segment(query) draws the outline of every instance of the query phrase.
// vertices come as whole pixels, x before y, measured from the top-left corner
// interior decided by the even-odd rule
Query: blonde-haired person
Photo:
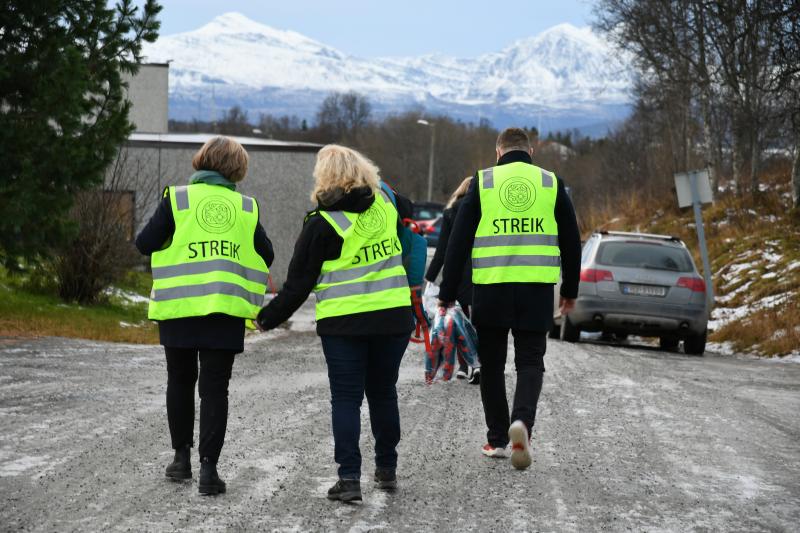
[[[360,408],[365,393],[368,401],[372,433],[375,439],[375,480],[381,489],[391,490],[396,487],[397,445],[400,439],[400,424],[396,387],[400,363],[413,328],[410,294],[402,262],[399,236],[401,215],[380,187],[377,166],[355,150],[336,145],[327,145],[319,151],[314,172],[316,182],[311,196],[318,206],[307,215],[290,264],[286,282],[279,294],[259,314],[257,322],[261,330],[273,329],[290,317],[314,290],[316,298],[317,330],[326,360],[331,391],[332,424],[339,480],[328,492],[328,498],[343,501],[361,500]]]
[[[454,222],[463,199],[467,192],[473,178],[470,176],[463,179],[451,195],[442,214],[442,225],[438,242],[434,253],[425,275],[425,279],[430,283],[435,282],[444,264],[448,243]],[[472,296],[473,288],[471,280],[472,276],[471,260],[464,262],[463,273],[457,292],[457,299],[467,317],[469,317],[472,303]],[[469,368],[462,360],[456,373],[457,379],[467,379],[470,384],[479,384],[480,378],[480,369]]]
[[[227,488],[215,470],[226,432],[228,408],[228,387],[235,355],[242,352],[246,318],[254,318],[263,301],[269,267],[274,259],[272,245],[259,221],[259,205],[254,199],[235,192],[236,186],[247,174],[248,154],[238,141],[225,137],[215,137],[206,142],[195,155],[192,162],[194,170],[187,185],[167,188],[153,216],[135,240],[141,254],[150,255],[154,281],[149,316],[158,321],[160,338],[166,354],[168,379],[166,396],[168,424],[175,456],[165,473],[172,480],[190,479],[192,475],[190,460],[195,418],[194,401],[199,362],[200,427],[199,442],[200,467],[199,490],[201,494],[223,493]]]

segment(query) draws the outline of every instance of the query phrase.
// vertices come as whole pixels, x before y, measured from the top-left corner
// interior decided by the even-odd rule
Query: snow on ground
[[[732,308],[724,307],[717,307],[712,311],[711,318],[708,323],[708,328],[713,331],[717,331],[732,321],[741,319],[755,312],[772,308],[788,301],[792,295],[791,291],[765,297],[755,302]],[[726,297],[718,298],[718,302],[724,302]]]
[[[109,287],[103,293],[108,296],[113,296],[121,299],[127,303],[138,304],[145,303],[149,303],[149,298],[147,297],[131,291],[127,291],[116,287]]]

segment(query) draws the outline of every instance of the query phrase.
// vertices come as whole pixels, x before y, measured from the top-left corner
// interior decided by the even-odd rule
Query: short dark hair
[[[520,128],[513,127],[503,130],[498,137],[496,143],[496,147],[503,153],[504,153],[514,150],[528,151],[531,147],[529,138],[525,131]]]

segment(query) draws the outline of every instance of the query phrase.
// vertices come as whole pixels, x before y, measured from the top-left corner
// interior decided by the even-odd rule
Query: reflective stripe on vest
[[[317,299],[316,310],[317,321],[326,318],[400,307],[410,306],[410,294],[405,270],[402,263],[402,249],[397,233],[398,213],[383,191],[375,197],[371,206],[363,214],[343,211],[318,211],[344,241],[339,259],[324,261],[314,291]]]
[[[221,259],[194,263],[185,263],[176,265],[152,268],[152,273],[153,279],[158,280],[188,275],[203,274],[219,271],[232,273],[251,281],[267,284],[267,275],[265,272],[243,266],[233,261]]]
[[[220,186],[199,183],[190,185],[169,188],[170,205],[175,223],[175,230],[168,247],[153,253],[151,257],[153,284],[148,317],[154,320],[166,320],[219,313],[242,318],[255,318],[262,305],[267,287],[268,269],[264,261],[256,252],[253,238],[258,222],[258,206],[254,199]]]
[[[558,229],[554,213],[558,187],[554,174],[530,164],[516,162],[478,171],[478,184],[481,207],[481,218],[477,227],[472,252],[473,284],[512,283],[557,283],[560,277],[560,252],[558,246]]]
[[[206,296],[219,294],[237,297],[247,300],[251,304],[259,307],[263,305],[264,299],[264,293],[251,292],[233,283],[223,282],[212,282],[201,285],[195,285],[179,286],[171,288],[159,289],[154,289],[151,298],[155,301],[159,302],[185,298]]]

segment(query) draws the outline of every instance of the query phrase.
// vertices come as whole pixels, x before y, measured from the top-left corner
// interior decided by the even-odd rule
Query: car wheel
[[[678,347],[679,341],[677,338],[665,337],[659,337],[659,346],[661,350],[668,351],[676,351]]]
[[[614,336],[617,342],[623,342],[627,340],[630,334],[626,333],[615,333]]]
[[[603,331],[600,338],[601,340],[606,342],[610,342],[614,341],[614,337],[613,333],[609,332]]]
[[[693,355],[702,356],[705,350],[707,338],[707,329],[702,334],[689,336],[684,339],[684,352],[688,355]]]
[[[549,338],[554,339],[558,339],[560,338],[561,326],[557,324],[554,322],[549,333]]]
[[[560,334],[560,338],[564,341],[573,343],[578,342],[580,335],[580,329],[573,325],[569,317],[565,316],[562,320],[562,324]]]

